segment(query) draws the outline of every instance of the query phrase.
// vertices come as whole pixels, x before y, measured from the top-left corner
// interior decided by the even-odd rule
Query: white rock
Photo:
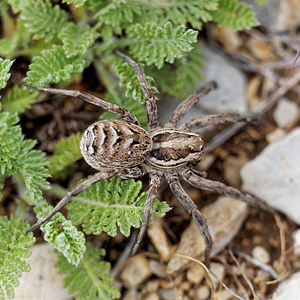
[[[73,299],[73,296],[69,295],[67,289],[63,287],[63,276],[58,273],[58,269],[54,266],[57,260],[57,255],[51,245],[45,243],[41,244],[37,244],[31,247],[32,255],[27,260],[31,267],[31,271],[22,275],[19,286],[15,290],[15,300],[44,299],[42,300],[65,299]]]
[[[267,134],[266,139],[269,144],[270,144],[283,138],[286,134],[286,133],[283,129],[279,128],[274,129],[272,132],[271,132]]]
[[[212,255],[215,255],[219,252],[229,243],[239,230],[247,214],[247,206],[245,203],[232,198],[221,196],[218,200],[203,209],[202,212],[206,219],[213,241]],[[205,247],[205,243],[198,227],[192,220],[188,227],[183,233],[178,247],[176,252],[190,257],[198,258],[204,253]],[[186,268],[191,264],[189,260],[174,256],[167,265],[167,273],[170,274]]]
[[[213,80],[217,82],[218,88],[199,100],[202,107],[208,110],[222,113],[225,112],[234,112],[245,113],[247,110],[247,101],[245,95],[246,84],[245,75],[240,70],[233,66],[233,64],[222,56],[214,52],[208,48],[202,47],[201,51],[205,56],[205,64],[204,77],[206,81]]]
[[[281,99],[276,107],[276,108],[273,115],[276,122],[279,127],[286,128],[293,124],[296,120],[297,119],[299,114],[299,110],[298,105],[294,102],[287,99]]]
[[[300,256],[300,229],[296,229],[298,230],[294,231],[292,236],[293,238],[293,250],[295,255]]]
[[[196,299],[199,300],[205,300],[209,298],[210,294],[210,290],[208,286],[204,285],[202,286],[196,290]]]
[[[298,273],[295,273],[289,278],[281,283],[277,288],[273,295],[273,296],[272,300],[299,300],[300,290],[300,272],[296,272]]]
[[[270,259],[270,255],[266,250],[264,247],[260,246],[255,246],[252,252],[252,256],[258,260],[266,264],[269,263]]]
[[[129,259],[122,272],[120,276],[120,277],[128,287],[135,287],[141,283],[147,278],[151,276],[151,271],[149,267],[149,264],[146,258],[142,255],[136,255],[136,256],[129,258]]]
[[[275,142],[266,147],[262,153],[253,160],[245,164],[241,170],[241,174],[244,190],[251,193],[267,202],[271,206],[286,214],[297,223],[300,224],[300,203],[299,199],[300,191],[300,136],[300,127],[292,131],[282,139]]]

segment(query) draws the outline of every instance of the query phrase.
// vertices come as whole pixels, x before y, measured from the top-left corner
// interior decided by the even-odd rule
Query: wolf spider
[[[233,113],[202,116],[192,119],[179,127],[177,127],[179,121],[197,102],[200,98],[216,87],[216,82],[210,82],[186,98],[173,112],[167,124],[163,128],[159,125],[156,99],[142,70],[136,62],[119,51],[118,55],[131,65],[135,72],[146,98],[145,102],[148,120],[149,132],[143,129],[134,115],[127,110],[117,105],[108,102],[82,91],[38,87],[33,85],[27,84],[31,88],[50,93],[77,97],[118,115],[125,120],[106,120],[98,121],[88,127],[82,136],[80,147],[83,157],[90,166],[100,171],[88,179],[80,183],[70,190],[60,201],[49,214],[30,227],[28,231],[32,231],[48,220],[76,195],[98,181],[114,176],[118,176],[124,179],[137,178],[149,172],[150,184],[142,220],[142,224],[131,254],[136,253],[145,234],[151,212],[152,205],[158,190],[162,176],[164,176],[177,199],[193,218],[199,227],[206,245],[205,254],[205,263],[209,265],[209,257],[212,246],[212,239],[205,218],[198,209],[196,205],[182,187],[179,181],[179,177],[191,185],[201,189],[220,193],[243,201],[251,205],[269,211],[269,207],[259,200],[248,194],[245,194],[234,188],[217,181],[213,181],[205,178],[193,166],[200,161],[204,153],[204,143],[200,135],[191,131],[200,127],[238,121],[249,121],[250,117]]]

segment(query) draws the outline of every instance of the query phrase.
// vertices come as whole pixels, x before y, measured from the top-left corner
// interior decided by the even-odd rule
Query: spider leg
[[[118,115],[128,122],[140,125],[136,117],[130,112],[124,108],[116,104],[111,103],[104,100],[93,95],[87,93],[83,91],[63,89],[47,88],[36,86],[31,84],[25,83],[25,85],[31,88],[49,93],[68,96],[77,97],[87,102],[95,105],[100,107],[105,110],[109,111]]]
[[[132,255],[135,255],[139,248],[142,240],[144,238],[149,221],[151,213],[152,206],[159,187],[162,175],[162,172],[161,172],[157,170],[151,170],[150,172],[149,170],[150,182],[150,186],[144,209],[142,221],[142,224],[134,246],[132,251]]]
[[[188,121],[178,128],[181,130],[188,131],[192,131],[200,127],[204,127],[206,126],[224,124],[222,123],[231,122],[242,121],[249,122],[253,120],[255,115],[253,114],[242,115],[237,113],[223,113],[225,114],[220,114],[206,115],[195,118]]]
[[[179,182],[178,174],[174,171],[169,170],[164,172],[164,174],[171,189],[173,193],[181,204],[189,213],[193,218],[198,226],[201,232],[206,245],[205,252],[205,263],[208,267],[210,263],[209,257],[212,247],[212,240],[207,224],[205,217],[201,213],[198,209],[196,205],[193,201],[184,190]]]
[[[117,55],[124,59],[127,63],[129,63],[134,70],[142,88],[144,94],[146,98],[146,108],[148,120],[148,124],[151,131],[154,129],[159,127],[158,115],[158,111],[156,101],[156,99],[153,93],[150,85],[146,79],[146,77],[143,71],[139,65],[132,59],[128,56],[118,51],[117,50]]]
[[[176,127],[178,122],[199,100],[199,98],[207,94],[212,90],[216,88],[217,86],[216,82],[212,81],[210,81],[204,86],[200,88],[195,92],[190,95],[183,101],[182,101],[174,111],[171,116],[169,122],[164,126],[167,127]]]
[[[101,180],[114,176],[116,174],[113,172],[99,172],[94,175],[88,179],[80,183],[74,187],[69,191],[66,194],[50,212],[44,217],[30,227],[27,231],[28,232],[33,231],[49,220],[52,216],[61,210],[71,199],[71,198],[75,196],[95,183]]]
[[[194,186],[200,189],[214,192],[228,196],[245,202],[250,205],[268,212],[273,214],[275,213],[274,209],[269,206],[261,200],[256,198],[249,194],[243,193],[237,189],[226,185],[220,182],[207,179],[202,177],[198,174],[196,170],[191,169],[186,167],[181,170],[181,175],[185,181]]]

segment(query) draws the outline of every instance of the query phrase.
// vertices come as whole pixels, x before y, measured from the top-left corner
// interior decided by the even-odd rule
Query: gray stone
[[[120,276],[120,277],[125,284],[127,286],[131,287],[135,287],[137,286],[149,277],[151,276],[151,271],[149,267],[149,264],[146,258],[142,255],[137,255],[135,256],[130,258],[124,268]]]
[[[271,206],[286,214],[297,223],[300,224],[300,203],[299,199],[300,191],[300,157],[299,153],[300,145],[300,128],[296,128],[283,138],[271,144],[264,149],[264,151],[253,160],[245,164],[241,170],[241,174],[244,190],[251,193],[267,202]]]
[[[229,197],[220,196],[218,200],[203,209],[202,212],[206,219],[213,241],[212,255],[216,255],[219,252],[229,243],[239,230],[241,225],[247,214],[247,206],[245,203]],[[202,237],[202,235],[197,225],[192,220],[188,228],[183,233],[179,244],[176,253],[181,254],[195,258],[199,258],[204,253],[205,247],[205,243]],[[174,256],[167,265],[167,273],[171,274],[180,270],[185,269],[191,265],[189,260]]]
[[[205,81],[198,82],[198,87],[202,86],[209,81],[213,80],[217,82],[218,88],[200,99],[199,107],[195,106],[187,113],[179,123],[181,124],[188,120],[205,114],[203,109],[209,112],[214,113],[236,112],[243,113],[247,112],[247,102],[245,94],[246,84],[245,75],[240,70],[233,66],[231,62],[227,60],[222,56],[203,46],[199,49],[205,56],[205,68],[203,71]],[[161,124],[166,124],[175,108],[182,102],[169,96],[164,96],[157,102],[159,109],[159,117]]]
[[[282,128],[286,128],[290,126],[295,122],[298,117],[299,113],[299,109],[297,104],[294,102],[287,99],[281,99],[276,107],[274,111],[274,118],[278,126]]]
[[[296,272],[298,273],[295,273],[289,278],[281,283],[277,288],[273,295],[273,296],[272,300],[297,300],[299,299],[300,291],[300,272]]]
[[[181,300],[181,298],[179,294],[177,293],[175,289],[160,289],[159,292],[159,294],[162,300]]]
[[[245,0],[245,2],[251,5],[254,9],[257,18],[261,25],[265,26],[270,32],[277,31],[286,30],[290,30],[295,28],[299,25],[300,21],[300,0],[267,0],[265,5],[260,5],[256,4],[254,0]]]
[[[73,299],[73,296],[69,295],[67,289],[63,287],[63,276],[58,273],[58,269],[54,266],[57,260],[57,255],[51,245],[44,243],[42,244],[37,244],[31,247],[32,255],[27,260],[31,267],[31,271],[22,275],[19,286],[15,290],[15,300],[36,299],[50,300],[57,299],[64,300]]]
[[[222,113],[229,112],[236,112],[243,113],[247,112],[247,100],[245,95],[246,83],[245,75],[230,62],[220,55],[212,51],[211,49],[203,47],[201,50],[205,56],[205,69],[203,73],[206,82],[213,80],[217,82],[218,88],[207,95],[200,100],[200,105],[201,107],[210,111]]]

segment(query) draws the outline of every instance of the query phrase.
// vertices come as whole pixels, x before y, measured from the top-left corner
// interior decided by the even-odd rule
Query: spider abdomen
[[[147,160],[154,166],[161,168],[171,168],[179,166],[185,164],[189,162],[198,161],[202,158],[203,154],[203,141],[199,134],[186,132],[175,129],[164,129],[154,132],[151,137],[153,144],[153,148]]]
[[[82,154],[87,163],[96,169],[132,167],[141,163],[147,158],[152,148],[152,141],[147,131],[137,125],[119,120],[102,120],[95,123],[88,127],[84,133],[81,140],[80,146]]]

